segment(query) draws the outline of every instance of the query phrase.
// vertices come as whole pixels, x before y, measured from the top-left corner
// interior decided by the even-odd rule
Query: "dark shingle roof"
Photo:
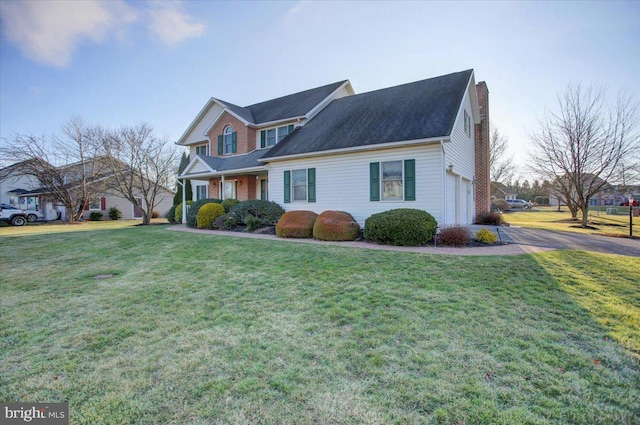
[[[348,80],[344,80],[338,82],[274,99],[243,107],[218,99],[222,103],[226,106],[233,112],[241,117],[246,121],[253,124],[259,124],[302,116],[309,112],[323,100]]]
[[[272,158],[276,157],[410,140],[449,136],[473,70],[467,70],[460,72],[334,100],[313,119],[304,126],[296,130],[268,151],[263,158]]]
[[[202,155],[198,155],[200,159],[204,161],[208,166],[217,171],[230,171],[255,167],[263,167],[263,164],[257,161],[268,151],[264,150],[257,150],[250,153],[237,155],[226,157],[215,157]]]

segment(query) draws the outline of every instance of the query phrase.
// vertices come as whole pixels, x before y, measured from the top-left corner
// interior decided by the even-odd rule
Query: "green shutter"
[[[264,130],[263,129],[260,133],[260,146],[261,148],[265,148],[266,146],[266,131]]]
[[[404,160],[404,191],[405,201],[415,201],[416,194],[415,193],[416,188],[415,175],[415,159],[409,160]]]
[[[232,135],[232,153],[236,153],[237,151],[237,132],[233,132]]]
[[[218,135],[218,142],[217,147],[218,155],[221,156],[223,155],[223,137],[222,135]]]
[[[374,162],[370,164],[370,201],[380,201],[380,162]]]
[[[291,172],[289,171],[284,171],[284,203],[290,203],[291,201],[291,182],[290,178],[291,176]]]
[[[290,133],[294,130],[294,126],[293,124],[289,124],[291,125],[288,125],[288,133]]]
[[[307,186],[308,184],[308,202],[316,202],[316,177],[315,168],[309,168],[307,173],[308,175]]]

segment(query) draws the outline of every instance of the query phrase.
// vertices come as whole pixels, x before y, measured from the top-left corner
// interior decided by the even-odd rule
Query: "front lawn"
[[[575,251],[560,251],[512,257],[463,257],[393,252],[166,231],[164,226],[131,227],[125,223],[118,226],[77,225],[49,234],[34,232],[33,227],[0,229],[0,364],[0,401],[70,401],[71,424],[365,424],[420,423],[453,424],[631,424],[640,422],[640,259]]]
[[[581,215],[576,219],[572,221],[570,212],[563,206],[559,212],[557,207],[535,207],[530,210],[510,210],[503,214],[505,221],[512,225],[523,227],[591,234],[596,234],[612,236],[629,236],[629,207],[614,207],[616,214],[607,214],[607,207],[594,207],[589,210],[589,228],[581,228]],[[636,216],[633,220],[634,228],[634,236],[640,235],[640,222]]]

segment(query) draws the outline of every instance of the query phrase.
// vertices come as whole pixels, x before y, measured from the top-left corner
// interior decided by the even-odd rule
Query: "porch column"
[[[221,188],[220,186],[221,194],[221,199],[224,200],[225,198],[225,177],[223,174],[221,177]]]
[[[187,209],[186,200],[186,195],[185,191],[186,187],[185,180],[183,180],[182,185],[183,188],[182,193],[182,224],[186,224]]]

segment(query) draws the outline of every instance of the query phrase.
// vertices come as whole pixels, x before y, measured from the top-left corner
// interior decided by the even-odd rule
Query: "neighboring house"
[[[485,83],[476,84],[473,69],[357,95],[347,80],[248,106],[241,107],[211,97],[177,143],[190,148],[192,160],[178,178],[192,180],[195,198],[267,199],[278,203],[286,210],[339,210],[351,213],[361,225],[371,214],[397,208],[417,208],[430,212],[441,225],[470,224],[478,212],[489,211],[488,126],[488,90]]]
[[[491,199],[498,199],[511,200],[517,198],[517,193],[509,188],[505,185],[499,182],[491,182]]]
[[[36,209],[42,211],[45,220],[54,220],[58,218],[66,221],[67,215],[66,208],[61,203],[56,201],[51,189],[42,186],[37,178],[20,171],[19,163],[0,170],[0,192],[2,203],[8,203],[19,208],[28,209]],[[91,184],[99,186],[100,196],[92,200],[85,208],[83,218],[88,219],[90,214],[95,211],[101,212],[105,219],[109,218],[108,214],[109,208],[116,207],[122,212],[122,219],[135,219],[142,218],[143,214],[130,202],[115,192],[109,185],[109,176],[113,172],[105,171],[100,178],[94,180]],[[165,215],[173,203],[174,191],[162,188],[156,200],[161,202],[154,208],[161,215]],[[66,183],[73,187],[75,178],[74,168],[75,164],[68,164],[59,168],[69,170],[64,174]]]

